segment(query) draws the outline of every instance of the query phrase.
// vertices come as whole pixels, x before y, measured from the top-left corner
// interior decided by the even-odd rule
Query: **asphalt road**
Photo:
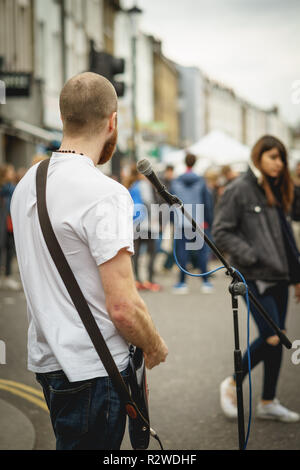
[[[190,294],[182,296],[171,295],[171,287],[177,279],[177,273],[157,274],[157,279],[164,287],[160,293],[142,293],[157,327],[169,347],[169,354],[167,362],[149,372],[151,423],[159,434],[166,450],[229,450],[238,448],[237,422],[228,421],[222,414],[219,404],[219,383],[233,371],[233,321],[230,296],[228,290],[230,281],[222,270],[215,274],[213,281],[215,289],[214,294],[207,295],[200,293],[200,279],[189,278]],[[56,448],[48,413],[44,409],[39,386],[36,382],[33,374],[26,370],[27,319],[24,292],[14,293],[0,290],[0,339],[6,343],[6,365],[0,365],[0,404],[9,419],[11,438],[7,437],[7,428],[0,426],[0,449],[7,448],[13,449],[28,448],[39,450],[51,450]],[[253,402],[253,416],[248,449],[283,450],[300,449],[300,423],[287,424],[255,420],[255,408],[260,396],[262,385],[262,364],[252,372]],[[278,397],[283,404],[300,412],[300,366],[292,363],[291,357],[294,350],[285,350],[278,390]],[[288,336],[292,342],[300,338],[300,306],[295,304],[291,290],[288,320]],[[239,306],[240,339],[243,350],[246,344],[246,307],[241,299]],[[248,381],[244,382],[245,424],[248,420]],[[23,441],[20,420],[26,424],[31,440]],[[121,449],[130,449],[127,433]],[[250,332],[253,339],[256,335],[256,329],[251,320]],[[150,450],[159,449],[157,442],[152,440]]]

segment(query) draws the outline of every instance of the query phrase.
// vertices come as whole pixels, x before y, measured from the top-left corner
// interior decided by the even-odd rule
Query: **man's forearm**
[[[113,322],[120,334],[127,342],[131,343],[140,348],[147,354],[152,353],[160,347],[161,339],[155,327],[145,304],[141,298],[138,296],[129,302],[127,301],[123,303],[119,300],[108,306],[108,311]]]

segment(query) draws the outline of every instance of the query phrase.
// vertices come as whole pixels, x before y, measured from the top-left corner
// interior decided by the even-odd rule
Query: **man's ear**
[[[109,132],[114,132],[117,127],[117,112],[115,112],[110,116],[109,121]]]

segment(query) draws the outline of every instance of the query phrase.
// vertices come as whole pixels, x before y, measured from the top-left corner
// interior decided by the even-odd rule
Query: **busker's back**
[[[54,154],[50,163],[47,187],[47,203],[50,219],[59,242],[95,318],[120,370],[124,370],[128,363],[128,346],[124,339],[118,334],[106,310],[104,294],[97,266],[116,255],[121,248],[126,247],[133,253],[131,226],[132,226],[132,200],[127,190],[118,183],[101,173],[86,156]],[[29,351],[28,366],[31,371],[41,373],[63,369],[71,382],[107,375],[91,342],[51,258],[43,238],[38,219],[35,186],[37,164],[26,174],[17,187],[12,202],[12,212],[19,266],[28,305],[29,327]],[[124,239],[117,238],[117,225],[122,226]],[[98,236],[103,238],[99,244]],[[117,220],[122,214],[123,220]]]

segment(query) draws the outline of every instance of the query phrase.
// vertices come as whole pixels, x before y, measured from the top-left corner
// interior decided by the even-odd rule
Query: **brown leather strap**
[[[37,199],[38,215],[43,235],[50,254],[73,302],[96,350],[121,399],[126,403],[132,404],[137,409],[136,405],[132,400],[130,393],[113,359],[99,328],[84,296],[66,259],[53,230],[47,209],[46,200],[46,194],[47,176],[50,160],[51,159],[41,162],[37,170],[36,179]]]

